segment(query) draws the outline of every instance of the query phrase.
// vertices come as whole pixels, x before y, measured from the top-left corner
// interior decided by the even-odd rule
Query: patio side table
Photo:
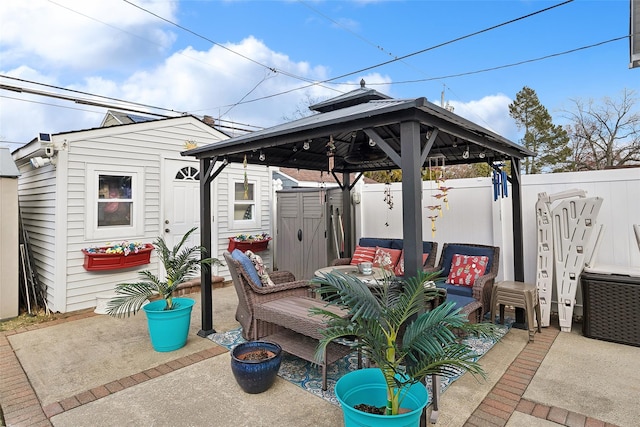
[[[527,325],[529,333],[529,341],[533,341],[534,337],[534,310],[536,315],[538,333],[541,333],[541,312],[539,300],[538,290],[535,284],[513,281],[504,281],[495,284],[492,292],[491,311],[491,316],[492,322],[495,318],[495,309],[498,304],[500,314],[499,321],[502,325],[504,322],[504,306],[507,305],[524,309],[526,313]]]

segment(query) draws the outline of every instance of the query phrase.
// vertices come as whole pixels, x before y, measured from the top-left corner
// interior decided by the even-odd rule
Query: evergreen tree
[[[569,169],[569,159],[571,152],[569,145],[569,137],[565,129],[558,125],[553,124],[551,116],[548,111],[540,102],[535,91],[525,86],[516,96],[515,101],[509,105],[509,114],[514,118],[519,129],[525,131],[524,137],[521,141],[525,147],[537,153],[535,158],[528,157],[523,160],[524,173],[530,174],[565,171]]]

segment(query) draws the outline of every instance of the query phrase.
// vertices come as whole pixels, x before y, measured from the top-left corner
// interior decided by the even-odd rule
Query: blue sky
[[[53,88],[60,87],[198,115],[208,115],[241,124],[267,127],[295,117],[297,110],[305,110],[310,100],[316,102],[354,89],[363,77],[367,85],[396,98],[425,98],[440,105],[442,91],[455,112],[516,142],[523,136],[508,114],[508,105],[524,86],[532,87],[557,124],[564,124],[563,111],[572,109],[574,99],[601,101],[603,97],[618,98],[624,89],[640,90],[640,69],[629,69],[629,42],[624,39],[562,55],[555,55],[626,36],[629,32],[630,0],[575,0],[571,2],[534,0],[466,1],[385,1],[381,0],[327,1],[99,0],[3,0],[0,10],[0,83],[85,98],[89,96]],[[33,139],[40,132],[62,132],[99,126],[106,109],[35,95],[0,89],[0,142],[15,148]],[[522,62],[526,63],[485,72],[479,71]],[[44,83],[53,87],[33,85],[15,79]],[[532,16],[526,16],[555,5],[559,6]]]

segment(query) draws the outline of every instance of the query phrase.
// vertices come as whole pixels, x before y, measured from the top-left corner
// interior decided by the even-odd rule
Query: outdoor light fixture
[[[266,157],[264,153],[262,152],[260,152],[259,159],[260,161],[264,161]]]
[[[303,144],[303,149],[305,150],[309,150],[310,146],[310,142],[312,141],[308,140],[310,141],[305,141]]]
[[[485,150],[481,151],[479,154],[479,158],[484,159],[486,156]]]
[[[55,164],[52,160],[52,158],[34,157],[30,159],[30,162],[33,168],[39,168],[47,165],[54,164]]]
[[[469,149],[468,144],[465,150],[462,154],[463,159],[469,159],[470,155]]]
[[[376,145],[376,142],[371,138],[370,138],[368,143],[370,147],[371,146],[372,147]]]

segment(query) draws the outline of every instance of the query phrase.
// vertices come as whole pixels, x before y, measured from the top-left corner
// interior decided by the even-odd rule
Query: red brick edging
[[[542,333],[535,333],[534,342],[529,342],[512,363],[507,370],[465,423],[464,427],[501,427],[505,425],[515,411],[546,420],[563,426],[574,427],[616,427],[615,425],[558,407],[542,405],[522,397],[553,343],[560,332],[559,327],[553,327],[544,328]]]

